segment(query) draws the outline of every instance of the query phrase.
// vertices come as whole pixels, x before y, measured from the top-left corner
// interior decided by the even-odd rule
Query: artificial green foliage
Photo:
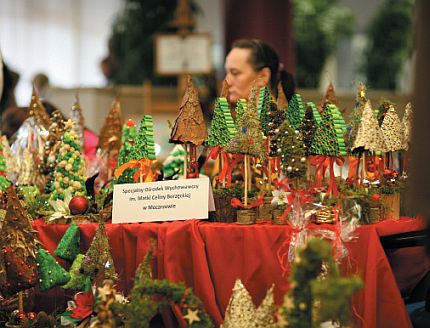
[[[240,116],[237,122],[238,130],[236,134],[229,145],[225,148],[228,152],[245,154],[257,157],[262,159],[265,157],[263,136],[258,118],[256,102],[256,91],[253,89],[245,111],[242,116]]]
[[[117,273],[116,275],[114,264],[109,245],[107,233],[104,223],[100,222],[98,227],[94,236],[91,244],[85,255],[84,259],[81,266],[82,273],[93,278],[102,273],[104,278],[108,279],[117,280]]]
[[[341,277],[337,266],[332,256],[332,247],[330,243],[321,239],[314,238],[309,240],[306,246],[300,249],[293,264],[290,279],[293,287],[289,291],[285,298],[284,305],[281,309],[281,315],[285,316],[287,323],[287,327],[302,328],[314,328],[319,327],[324,322],[333,321],[339,324],[342,328],[349,323],[350,317],[350,307],[351,296],[362,287],[362,281],[357,277],[353,277],[345,278]],[[327,271],[323,275],[323,264]]]
[[[367,34],[368,39],[367,46],[364,52],[362,71],[367,78],[367,83],[375,89],[393,90],[399,87],[399,82],[398,75],[406,59],[411,55],[413,47],[413,34],[414,0],[385,0],[379,10],[372,20],[368,29]]]
[[[63,268],[60,265],[50,253],[44,249],[39,249],[36,255],[36,260],[38,264],[38,272],[40,284],[40,290],[45,291],[50,289],[56,286],[61,286],[67,283],[70,279],[70,274]]]
[[[23,200],[27,211],[34,220],[40,217],[49,215],[54,210],[49,202],[49,195],[45,194],[41,194],[39,190],[36,186],[18,186],[18,192],[20,196]]]
[[[304,145],[301,134],[298,130],[293,130],[288,121],[286,119],[280,127],[277,135],[276,140],[281,158],[281,167],[283,172],[285,176],[291,179],[303,177],[306,173],[307,167],[305,155],[305,150]]]
[[[202,328],[213,327],[211,320],[203,308],[201,301],[196,297],[191,289],[186,287],[181,283],[174,283],[167,280],[153,280],[151,277],[152,247],[150,247],[144,259],[136,271],[135,283],[131,292],[130,303],[126,304],[115,304],[114,309],[118,312],[124,314],[126,318],[126,325],[129,327],[136,327],[149,328],[151,319],[156,315],[159,310],[166,306],[170,306],[174,304],[178,305],[186,323],[186,327],[195,328]],[[189,310],[197,311],[199,321],[195,321],[191,324],[186,319],[186,315]]]
[[[230,112],[229,106],[226,98],[217,98],[215,103],[215,107],[208,138],[207,143],[209,146],[214,147],[219,146],[223,147],[224,145],[229,144],[234,136],[237,132],[235,124]]]
[[[142,119],[138,132],[136,136],[134,147],[132,148],[131,159],[140,160],[146,158],[153,160],[155,160],[155,151],[154,147],[155,143],[154,140],[153,123],[153,119],[151,115],[145,115]]]
[[[352,112],[351,119],[346,128],[346,145],[349,155],[361,156],[363,150],[359,149],[354,149],[354,143],[357,137],[357,134],[364,108],[367,101],[366,92],[366,87],[363,83],[359,83],[357,90],[356,99],[353,111]]]
[[[338,5],[339,1],[335,0],[293,0],[293,20],[296,62],[296,79],[298,87],[317,88],[323,68],[327,58],[335,51],[339,39],[352,35],[354,20],[350,9]]]
[[[285,119],[285,113],[278,108],[277,104],[273,101],[269,101],[267,108],[267,116],[268,120],[267,127],[267,136],[269,139],[269,156],[274,157],[280,156],[280,152],[277,150],[279,149],[277,139],[277,135],[279,131],[279,128]]]
[[[69,119],[65,126],[65,132],[61,140],[57,157],[57,165],[54,174],[54,181],[51,187],[51,199],[55,200],[59,199],[64,200],[66,191],[70,192],[71,196],[82,195],[82,196],[86,194],[85,177],[85,164],[79,138],[73,125]]]
[[[344,139],[345,127],[345,123],[341,114],[337,106],[333,104],[329,104],[323,110],[321,122],[318,126],[315,133],[312,145],[310,149],[310,153],[313,154],[331,156],[346,156],[346,147]]]
[[[310,150],[316,130],[317,126],[317,123],[314,117],[314,110],[310,104],[314,104],[312,103],[307,103],[307,105],[305,115],[301,123],[299,131],[302,136],[302,138],[305,148],[305,153],[306,155],[310,155]]]
[[[374,113],[378,121],[379,126],[381,126],[385,116],[388,111],[390,107],[390,105],[394,106],[394,103],[387,99],[383,98],[381,98],[380,102]]]
[[[72,223],[69,226],[59,243],[54,253],[57,256],[68,261],[73,262],[76,257],[80,251],[80,227]]]
[[[291,99],[289,103],[288,107],[285,112],[285,118],[289,121],[291,126],[293,130],[298,130],[300,126],[302,120],[304,116],[304,110],[301,97],[299,94],[294,94]]]
[[[268,112],[268,105],[269,101],[273,100],[267,87],[264,87],[260,89],[259,97],[257,106],[258,112],[258,116],[260,120],[261,126],[263,132],[267,137],[268,129],[268,124],[270,120]]]
[[[236,117],[236,123],[238,122],[243,115],[247,109],[247,100],[245,99],[239,99],[239,100],[236,105],[235,109]]]
[[[64,285],[61,287],[64,289],[84,291],[86,292],[90,289],[91,285],[91,277],[83,273],[80,269],[85,256],[84,254],[78,254],[70,267],[69,272],[71,279]]]
[[[3,153],[3,145],[1,141],[0,143],[0,192],[4,192],[10,184],[10,182],[7,177],[6,166],[6,161],[5,157]]]

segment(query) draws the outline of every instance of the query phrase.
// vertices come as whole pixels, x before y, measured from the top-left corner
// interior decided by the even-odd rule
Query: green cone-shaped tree
[[[234,122],[229,109],[228,103],[226,98],[217,98],[215,103],[215,107],[208,138],[207,143],[209,146],[214,147],[219,146],[223,147],[231,142],[231,140],[237,132]]]
[[[62,286],[63,289],[78,290],[83,290],[87,292],[91,286],[91,277],[88,275],[86,275],[80,270],[85,256],[84,254],[78,254],[72,264],[69,271],[71,278],[66,284]]]
[[[54,253],[57,256],[68,261],[73,262],[76,257],[80,251],[80,227],[72,223],[68,228],[59,243]]]
[[[36,258],[38,265],[38,271],[40,286],[41,291],[45,291],[50,289],[56,286],[61,286],[67,283],[70,279],[70,274],[64,269],[60,265],[50,253],[44,249],[40,248],[37,253]]]
[[[268,129],[267,125],[268,125],[270,118],[269,119],[268,108],[268,104],[272,99],[272,98],[269,91],[267,87],[264,87],[260,89],[259,97],[257,106],[258,112],[258,116],[260,120],[261,127],[263,131],[264,134],[267,135]]]
[[[132,149],[131,158],[135,160],[140,160],[145,158],[155,160],[155,147],[154,149],[155,144],[154,140],[153,123],[153,119],[151,115],[145,115],[142,119],[139,129],[136,136],[135,143]]]
[[[304,116],[304,108],[303,108],[301,96],[298,94],[294,94],[292,97],[286,110],[285,116],[286,118],[290,123],[292,129],[295,130],[299,129],[302,120]]]

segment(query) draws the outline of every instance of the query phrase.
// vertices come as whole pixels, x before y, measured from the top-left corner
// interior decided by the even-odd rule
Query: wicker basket
[[[272,219],[272,210],[273,208],[271,204],[272,197],[264,197],[263,199],[263,203],[258,209],[258,215],[257,220],[266,221],[268,221]]]
[[[272,211],[272,218],[273,224],[280,225],[285,225],[287,220],[287,218],[282,218],[283,212],[284,214],[285,209],[279,208],[274,208]]]
[[[315,215],[315,219],[314,219],[316,224],[320,224],[327,223],[331,224],[335,223],[336,218],[333,212],[333,208],[330,206],[323,206],[317,211]]]
[[[231,206],[231,199],[234,197],[229,196],[225,197],[225,196],[221,197],[214,194],[214,200],[216,211],[210,213],[209,220],[212,222],[224,222],[229,223],[236,222],[237,218],[237,209]]]
[[[256,210],[252,209],[245,209],[241,210],[238,210],[237,213],[237,223],[239,224],[246,225],[255,224],[257,215]]]

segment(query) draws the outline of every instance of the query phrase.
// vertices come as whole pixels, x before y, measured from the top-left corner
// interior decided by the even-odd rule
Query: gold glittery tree
[[[406,106],[404,115],[402,119],[402,124],[401,122],[403,135],[402,142],[402,147],[403,149],[408,150],[411,141],[412,133],[412,129],[413,113],[412,104],[409,102]]]
[[[393,106],[391,105],[385,116],[381,125],[381,129],[386,148],[386,151],[393,152],[402,149],[402,139],[401,122]]]
[[[35,88],[33,86],[33,88],[30,105],[29,106],[29,117],[34,117],[36,121],[37,122],[42,125],[45,129],[48,129],[50,124],[49,114],[46,111],[40,100]]]
[[[351,120],[346,129],[346,145],[347,149],[351,155],[356,156],[361,156],[360,149],[354,147],[354,143],[357,138],[358,129],[360,124],[361,118],[363,115],[364,108],[366,104],[367,100],[366,93],[366,88],[364,84],[360,83],[357,89],[356,100],[354,108],[352,114]]]

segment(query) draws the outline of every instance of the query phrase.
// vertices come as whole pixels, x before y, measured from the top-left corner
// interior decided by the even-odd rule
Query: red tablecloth
[[[132,287],[135,270],[148,250],[150,238],[158,239],[156,275],[160,278],[167,278],[172,281],[184,281],[187,286],[192,287],[204,304],[206,309],[217,324],[221,323],[236,278],[240,278],[253,297],[255,304],[259,305],[272,284],[275,284],[275,302],[281,304],[288,287],[286,279],[282,277],[282,271],[276,254],[279,248],[291,235],[291,228],[264,223],[248,226],[190,220],[161,223],[125,224],[107,224],[106,226],[115,266],[121,278],[119,286],[127,294]],[[402,220],[398,222],[388,222],[375,225],[359,227],[356,232],[358,237],[347,244],[350,254],[349,259],[343,263],[343,271],[351,273],[359,273],[364,281],[364,288],[352,299],[357,327],[410,327],[411,325],[392,271],[390,265],[379,241],[379,236],[390,230],[394,233],[419,229],[423,225],[417,220]],[[52,254],[66,229],[67,225],[46,225],[37,221],[34,226],[38,231],[43,246]],[[86,251],[96,230],[96,224],[81,225],[81,250]]]

